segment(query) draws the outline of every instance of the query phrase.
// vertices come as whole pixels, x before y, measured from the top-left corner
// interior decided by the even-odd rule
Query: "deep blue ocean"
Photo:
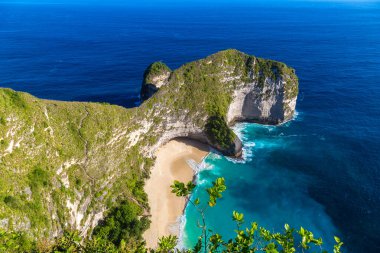
[[[339,235],[345,243],[344,252],[380,252],[380,4],[375,2],[367,4],[308,3],[286,4],[256,4],[212,6],[182,6],[141,7],[113,6],[0,4],[0,86],[29,92],[38,97],[61,100],[104,101],[128,107],[139,105],[139,93],[143,72],[152,61],[162,60],[174,69],[185,63],[227,48],[235,48],[253,55],[282,61],[295,68],[300,81],[300,92],[297,104],[297,117],[292,121],[278,127],[249,124],[239,124],[234,127],[244,143],[244,161],[239,163],[214,154],[209,155],[203,164],[206,169],[199,174],[196,195],[202,197],[203,190],[215,177],[224,176],[228,189],[223,199],[209,213],[208,224],[224,236],[230,236],[234,227],[230,219],[232,210],[244,212],[247,221],[253,220],[270,228],[281,229],[286,222],[295,227],[303,226],[314,231],[317,236],[323,236],[330,251],[333,235]],[[191,225],[198,219],[190,206],[186,211],[186,223],[183,243],[191,246],[197,235],[197,229]]]

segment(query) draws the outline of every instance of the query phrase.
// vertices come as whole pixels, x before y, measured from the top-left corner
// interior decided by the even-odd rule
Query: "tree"
[[[131,201],[124,201],[117,207],[112,209],[109,214],[94,230],[93,235],[101,238],[106,239],[114,244],[114,245],[119,246],[123,240],[127,243],[131,243],[142,240],[141,234],[149,227],[149,221],[146,216],[141,217],[144,210],[137,204]]]

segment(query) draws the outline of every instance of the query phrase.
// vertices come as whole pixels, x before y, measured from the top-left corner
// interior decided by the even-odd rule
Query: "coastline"
[[[170,185],[176,180],[186,182],[194,180],[195,172],[188,163],[189,160],[195,161],[198,165],[209,154],[209,147],[205,144],[185,138],[181,138],[170,141],[158,149],[156,153],[156,161],[151,171],[150,177],[146,182],[144,189],[148,195],[148,200],[150,208],[151,222],[150,228],[143,234],[147,247],[152,248],[156,248],[159,237],[170,235],[175,235],[179,237],[180,233],[180,220],[186,206],[186,202],[184,198],[176,197],[171,191]]]

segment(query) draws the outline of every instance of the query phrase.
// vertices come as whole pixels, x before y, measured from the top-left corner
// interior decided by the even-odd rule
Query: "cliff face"
[[[256,58],[234,50],[225,50],[201,60],[186,64],[173,72],[163,63],[152,64],[145,72],[141,95],[146,100],[137,108],[128,109],[117,106],[94,103],[83,103],[42,100],[25,93],[13,91],[9,89],[0,89],[0,198],[0,227],[8,229],[28,231],[32,236],[51,238],[59,235],[65,229],[77,229],[84,235],[88,235],[110,208],[125,200],[132,201],[147,209],[147,199],[142,186],[154,161],[154,153],[162,144],[176,137],[189,137],[209,144],[227,155],[241,156],[241,142],[228,126],[235,121],[251,121],[276,124],[288,120],[293,117],[298,89],[298,85],[294,70],[281,63]]]
[[[258,82],[253,82],[246,86],[242,85],[235,90],[233,94],[233,100],[228,110],[227,117],[228,122],[241,121],[249,121],[266,124],[279,124],[289,120],[293,117],[295,110],[296,102],[298,93],[297,78],[291,73],[276,79],[266,78],[263,85]]]

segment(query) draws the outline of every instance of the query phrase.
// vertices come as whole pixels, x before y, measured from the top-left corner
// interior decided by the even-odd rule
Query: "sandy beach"
[[[192,180],[194,176],[194,170],[189,166],[187,161],[191,160],[200,163],[209,151],[207,146],[198,142],[186,139],[177,139],[169,142],[160,148],[156,154],[157,159],[151,173],[150,179],[146,181],[145,190],[147,192],[150,207],[151,221],[150,228],[145,232],[143,236],[147,243],[147,247],[154,248],[157,246],[158,238],[171,234],[179,236],[179,221],[184,209],[186,203],[184,199],[175,196],[171,191],[170,185],[176,180],[187,182]]]

